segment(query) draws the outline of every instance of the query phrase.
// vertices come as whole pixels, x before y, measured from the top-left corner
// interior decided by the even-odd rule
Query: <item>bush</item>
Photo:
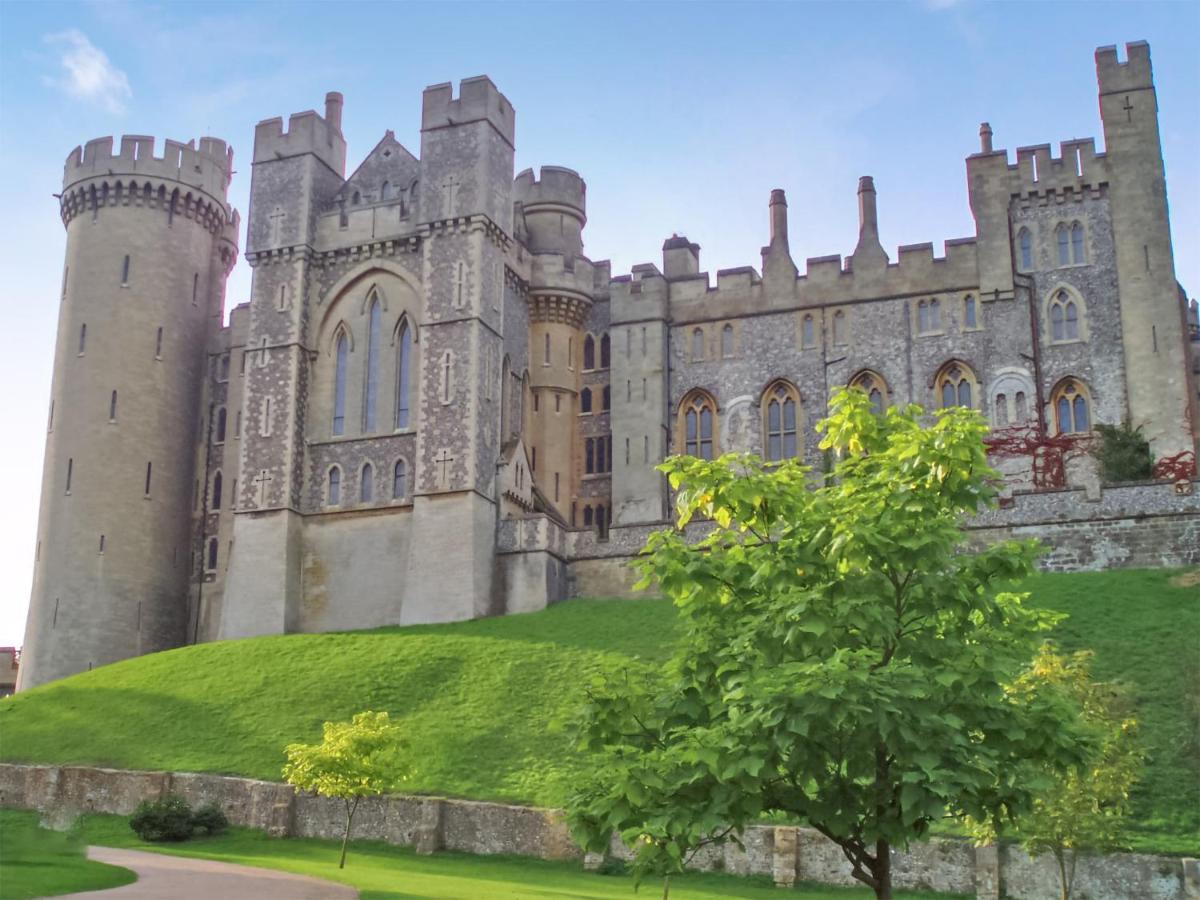
[[[194,829],[204,835],[211,836],[220,834],[227,830],[229,824],[225,815],[217,805],[210,802],[197,809],[192,816],[192,824]]]
[[[130,827],[141,839],[149,842],[182,841],[191,837],[194,830],[192,812],[186,801],[176,795],[169,795],[157,801],[143,801],[135,811],[130,821]]]
[[[1100,464],[1102,480],[1107,483],[1146,480],[1152,478],[1153,460],[1148,442],[1141,433],[1140,426],[1136,428],[1126,422],[1119,426],[1096,423],[1095,428],[1101,439],[1093,451]]]

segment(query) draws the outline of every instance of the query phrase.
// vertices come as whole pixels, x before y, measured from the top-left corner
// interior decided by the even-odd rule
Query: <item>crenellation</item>
[[[974,235],[883,250],[876,180],[864,174],[846,187],[859,221],[836,253],[793,262],[784,189],[769,192],[761,265],[701,271],[700,245],[677,233],[625,275],[584,254],[587,182],[561,165],[514,172],[515,111],[486,76],[424,90],[419,159],[387,132],[346,179],[341,94],[327,93],[324,110],[261,121],[256,128],[246,255],[253,272],[251,295],[223,327],[224,281],[237,254],[239,215],[224,201],[233,156],[220,138],[181,143],[136,135],[92,140],[67,156],[61,210],[69,240],[54,381],[55,427],[48,436],[39,538],[42,549],[29,621],[27,685],[185,640],[444,621],[541,608],[589,585],[629,585],[604,567],[634,553],[648,531],[671,521],[672,493],[657,466],[669,453],[770,452],[781,445],[818,470],[824,461],[816,428],[836,387],[861,387],[878,406],[968,404],[990,422],[992,458],[1005,479],[1005,509],[982,516],[978,532],[1015,533],[1011,510],[1049,504],[1078,518],[1052,567],[1128,563],[1141,545],[1097,520],[1107,502],[1089,453],[1094,423],[1135,422],[1167,464],[1152,491],[1186,493],[1195,457],[1196,375],[1184,294],[1176,283],[1148,46],[1135,42],[1122,63],[1112,47],[1096,52],[1105,152],[1090,137],[1018,148],[1012,163],[985,122],[965,163]],[[144,405],[140,432],[111,424],[90,386],[120,381],[121,401]],[[109,528],[104,577],[93,573],[95,518],[113,508],[134,525],[124,534]],[[785,444],[770,441],[772,404],[792,403],[796,432]],[[143,633],[130,635],[130,601],[154,596]],[[153,456],[156,489],[149,506],[142,493],[146,459]],[[1083,532],[1102,534],[1123,550],[1089,550]],[[75,462],[70,495],[61,490],[66,459]],[[63,599],[57,631],[46,622],[56,599]]]

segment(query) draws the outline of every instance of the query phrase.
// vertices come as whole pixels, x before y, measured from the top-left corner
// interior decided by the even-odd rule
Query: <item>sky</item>
[[[259,120],[322,107],[326,90],[344,92],[349,174],[388,129],[418,154],[421,92],[428,85],[487,73],[516,108],[516,169],[560,164],[580,171],[589,185],[585,252],[623,274],[638,262],[661,262],[661,241],[678,232],[701,245],[701,270],[760,264],[771,188],[788,191],[791,251],[802,271],[804,258],[852,252],[857,239],[856,179],[872,174],[878,191],[881,239],[894,260],[898,245],[931,241],[940,256],[943,241],[975,234],[966,196],[964,157],[978,149],[979,122],[990,121],[997,149],[1048,143],[1093,135],[1102,147],[1093,56],[1095,47],[1147,39],[1154,63],[1178,277],[1192,297],[1200,293],[1200,7],[1196,2],[998,2],[927,0],[909,2],[481,3],[66,3],[5,1],[0,3],[0,199],[0,296],[6,297],[10,339],[0,357],[0,375],[10,384],[7,439],[0,444],[0,468],[8,504],[0,528],[0,645],[21,645],[30,588],[65,236],[53,194],[61,189],[62,163],[74,147],[94,137],[135,133],[186,140],[208,134],[226,139],[236,151],[230,202],[246,213],[253,129]],[[228,285],[227,306],[249,299],[251,270],[239,260]]]

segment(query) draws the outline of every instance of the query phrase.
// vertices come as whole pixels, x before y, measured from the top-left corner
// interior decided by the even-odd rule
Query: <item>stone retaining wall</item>
[[[142,772],[83,767],[0,765],[0,807],[38,810],[49,824],[63,828],[81,813],[131,814],[141,801],[176,793],[192,804],[218,803],[233,824],[261,829],[274,836],[341,838],[344,813],[340,802],[294,793],[288,785],[218,775]],[[481,854],[513,854],[549,859],[582,859],[582,853],[570,839],[561,811],[450,799],[396,796],[363,800],[356,815],[354,837],[413,847],[423,853],[450,850]],[[1019,900],[1049,900],[1057,896],[1055,867],[1049,858],[1031,859],[1017,848],[974,847],[963,841],[932,840],[894,854],[893,867],[896,887],[967,893],[993,900],[1003,895]],[[785,826],[754,826],[744,835],[744,850],[730,844],[697,855],[693,868],[770,876],[782,887],[804,880],[839,885],[856,884],[838,847],[810,829]],[[1190,900],[1200,897],[1200,868],[1197,861],[1133,854],[1081,859],[1077,876],[1077,895],[1097,900]],[[614,838],[610,852],[615,858],[630,859],[630,852]]]

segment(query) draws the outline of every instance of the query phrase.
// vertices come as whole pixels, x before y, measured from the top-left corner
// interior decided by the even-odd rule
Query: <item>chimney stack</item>
[[[877,196],[872,176],[863,176],[859,178],[858,195],[860,230],[857,246],[852,256],[852,265],[855,272],[887,265],[888,257],[880,242],[878,227],[877,206]]]
[[[981,153],[993,153],[993,132],[988,122],[981,123],[979,132],[981,147]]]
[[[341,132],[342,112],[344,100],[343,95],[339,92],[332,91],[327,93],[325,101],[325,120],[331,127],[340,133]]]
[[[788,241],[787,203],[784,189],[772,189],[769,206],[770,228],[770,245],[774,246],[779,240],[786,249]]]

